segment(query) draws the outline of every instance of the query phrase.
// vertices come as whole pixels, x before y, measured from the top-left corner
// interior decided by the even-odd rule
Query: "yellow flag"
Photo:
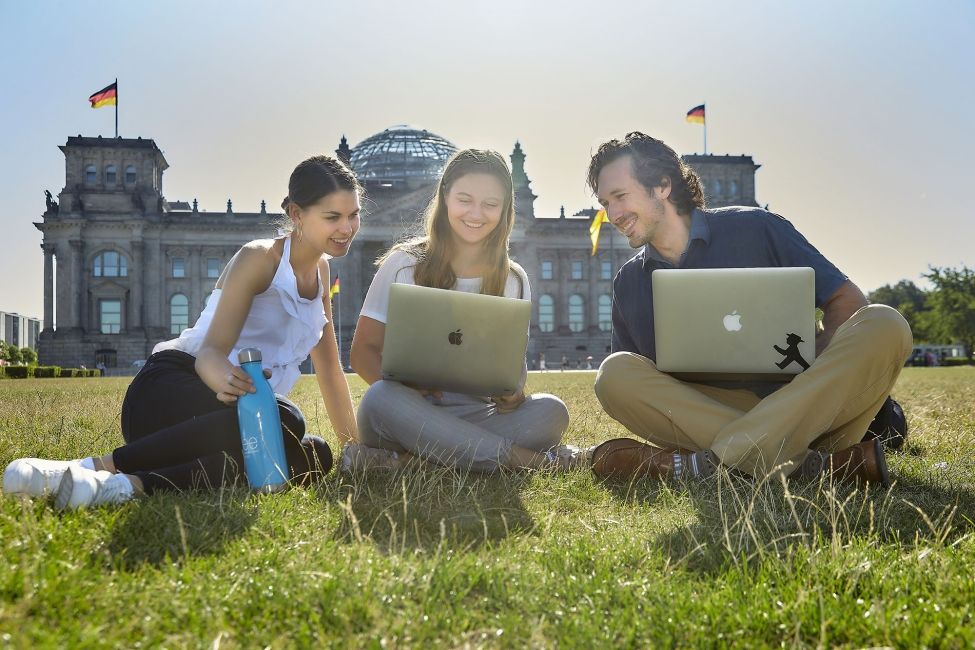
[[[330,288],[329,295],[330,299],[333,297],[340,292],[340,283],[339,278],[337,275],[334,281]]]
[[[608,221],[607,213],[605,209],[600,209],[594,216],[589,228],[590,236],[592,243],[592,251],[591,255],[594,256],[598,249],[598,242],[602,223]]]

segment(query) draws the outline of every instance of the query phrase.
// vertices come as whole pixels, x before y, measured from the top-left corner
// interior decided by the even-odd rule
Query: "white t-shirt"
[[[414,270],[417,260],[407,252],[401,250],[395,252],[381,265],[371,283],[359,314],[386,324],[390,288],[393,283],[416,284],[414,278]],[[504,293],[505,297],[531,300],[531,292],[527,275],[521,266],[512,262],[513,273],[509,272],[506,282]],[[458,278],[453,290],[474,293],[480,293],[482,278]]]

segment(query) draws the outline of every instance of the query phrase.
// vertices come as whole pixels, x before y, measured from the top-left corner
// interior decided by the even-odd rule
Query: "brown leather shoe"
[[[859,443],[848,448],[831,454],[814,450],[810,450],[795,476],[815,481],[823,474],[831,475],[835,479],[847,482],[870,482],[879,483],[886,487],[891,484],[885,458],[883,445],[878,438]]]
[[[675,478],[678,462],[682,468],[680,473],[697,478],[702,478],[713,473],[718,464],[715,456],[710,451],[692,452],[683,449],[659,448],[628,438],[620,438],[604,442],[593,449],[591,467],[596,476],[602,478],[631,478],[656,477],[666,479]],[[681,459],[676,462],[675,455]]]
[[[829,455],[826,470],[836,478],[849,482],[861,481],[879,483],[886,488],[890,486],[890,478],[885,458],[884,449],[880,439],[874,439],[859,443],[848,448]]]
[[[620,438],[607,441],[597,446],[592,453],[591,469],[596,476],[602,478],[638,478],[649,476],[666,478],[674,474],[673,458],[674,450],[657,448],[629,438]]]

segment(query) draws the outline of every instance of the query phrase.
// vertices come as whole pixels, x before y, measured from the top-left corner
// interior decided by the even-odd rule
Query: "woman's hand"
[[[418,386],[410,383],[404,382],[404,385],[420,393],[421,396],[426,397],[430,396],[438,400],[443,398],[443,390]]]
[[[253,381],[247,373],[239,367],[231,366],[230,371],[224,374],[221,381],[215,389],[217,399],[225,404],[230,405],[236,402],[238,398],[246,393],[252,393],[256,391]]]
[[[257,391],[250,376],[244,371],[240,367],[232,366],[231,372],[227,376],[227,383],[223,390],[216,392],[217,399],[226,404],[231,405],[237,401],[238,397],[246,393],[252,393]],[[267,369],[263,369],[262,373],[266,379],[270,379],[272,372]]]
[[[497,411],[501,413],[505,413],[513,411],[516,409],[527,399],[523,389],[520,389],[510,396],[495,396],[490,399],[497,405]]]

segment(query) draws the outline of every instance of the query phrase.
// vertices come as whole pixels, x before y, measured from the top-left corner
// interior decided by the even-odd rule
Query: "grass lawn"
[[[333,472],[319,487],[255,498],[240,490],[159,495],[116,507],[58,515],[47,502],[0,497],[0,647],[472,647],[871,646],[960,648],[975,646],[975,368],[908,368],[893,394],[905,406],[911,432],[904,452],[887,456],[896,484],[889,490],[859,490],[843,485],[758,485],[724,473],[704,484],[603,483],[584,471],[486,476],[411,469],[393,475],[345,476]],[[0,381],[0,464],[22,456],[68,458],[109,450],[121,442],[118,416],[127,379],[42,379]],[[549,373],[530,376],[529,389],[556,393],[568,403],[572,419],[566,440],[585,446],[626,432],[601,412],[591,389],[594,373]],[[313,378],[302,378],[293,394],[309,420],[309,430],[335,443]],[[356,400],[365,386],[353,378]]]

